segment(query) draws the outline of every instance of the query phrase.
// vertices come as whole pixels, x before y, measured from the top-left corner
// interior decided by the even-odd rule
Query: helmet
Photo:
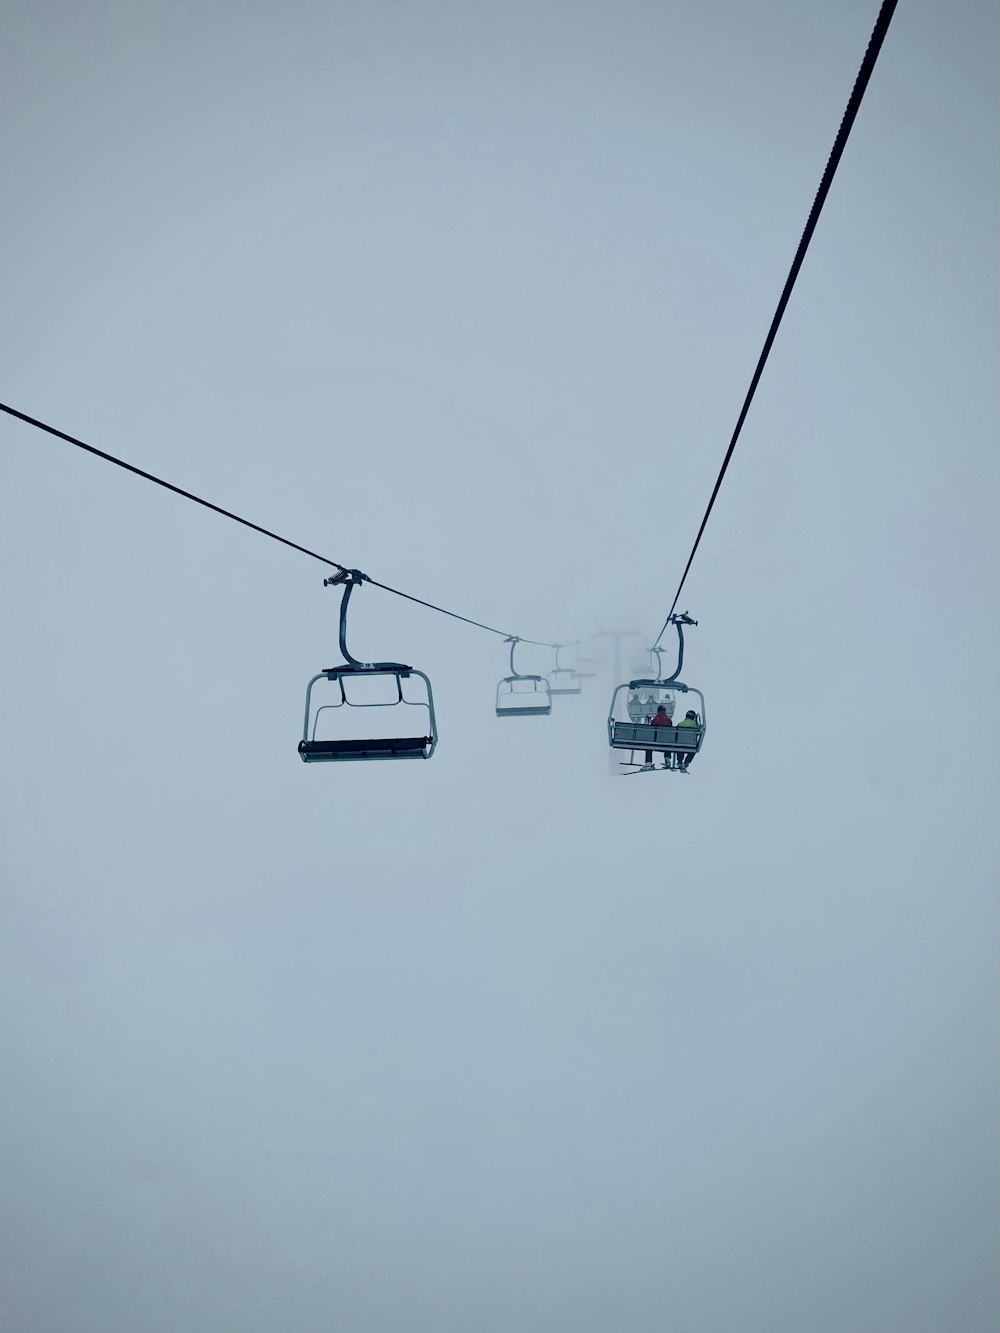
[[[688,719],[697,720],[697,715],[696,711],[692,710],[688,710],[686,713],[686,718]]]

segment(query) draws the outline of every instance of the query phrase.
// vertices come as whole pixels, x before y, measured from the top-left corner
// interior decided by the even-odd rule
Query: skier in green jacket
[[[700,728],[700,723],[697,712],[693,710],[688,710],[683,718],[676,724],[678,728]],[[689,753],[683,753],[678,755],[677,765],[680,770],[687,772],[693,755]]]

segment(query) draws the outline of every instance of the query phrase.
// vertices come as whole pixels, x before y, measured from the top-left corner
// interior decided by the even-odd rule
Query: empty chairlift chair
[[[576,652],[575,659],[572,665],[574,670],[581,679],[592,679],[598,674],[599,663],[596,659],[580,652],[580,642],[575,643]]]
[[[546,677],[538,675],[524,675],[516,672],[514,661],[514,650],[520,639],[510,638],[504,641],[510,643],[510,675],[498,683],[496,695],[496,717],[535,716],[548,716],[551,712],[551,689]]]
[[[551,695],[573,695],[581,693],[583,677],[575,667],[564,667],[560,665],[559,656],[561,649],[561,645],[555,645],[556,663],[554,669],[548,673],[548,682]]]
[[[324,762],[431,758],[438,740],[431,684],[426,674],[408,665],[394,662],[362,663],[351,655],[346,644],[347,607],[353,587],[366,579],[359,571],[351,570],[324,581],[325,585],[344,584],[340,615],[340,649],[346,661],[312,676],[307,686],[303,735],[297,749],[304,763]]]

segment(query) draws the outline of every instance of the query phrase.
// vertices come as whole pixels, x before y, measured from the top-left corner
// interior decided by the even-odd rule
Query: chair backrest
[[[668,752],[695,753],[699,747],[703,728],[669,726],[656,726],[646,723],[614,722],[612,744],[619,748],[647,748]]]

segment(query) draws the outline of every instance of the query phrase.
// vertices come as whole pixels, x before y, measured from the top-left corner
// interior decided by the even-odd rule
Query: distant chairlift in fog
[[[548,673],[548,681],[551,695],[573,695],[581,693],[583,676],[573,667],[564,667],[560,665],[559,656],[562,645],[555,645],[556,660],[554,669]]]
[[[363,582],[366,576],[353,569],[324,581],[324,585],[344,584],[340,613],[339,642],[345,661],[312,677],[307,686],[303,735],[297,750],[305,763],[323,762],[431,758],[438,740],[431,684],[426,674],[408,665],[392,662],[364,663],[351,656],[346,643],[347,606],[354,586]],[[400,717],[412,721],[420,718],[417,727],[399,722]]]
[[[544,676],[518,674],[514,664],[514,651],[519,639],[512,636],[504,641],[510,644],[510,675],[498,683],[496,695],[496,717],[537,716],[548,716],[551,712],[551,692],[549,682]]]
[[[594,678],[598,673],[599,661],[580,652],[580,642],[575,643],[576,653],[575,659],[572,665],[577,675],[584,679]]]

